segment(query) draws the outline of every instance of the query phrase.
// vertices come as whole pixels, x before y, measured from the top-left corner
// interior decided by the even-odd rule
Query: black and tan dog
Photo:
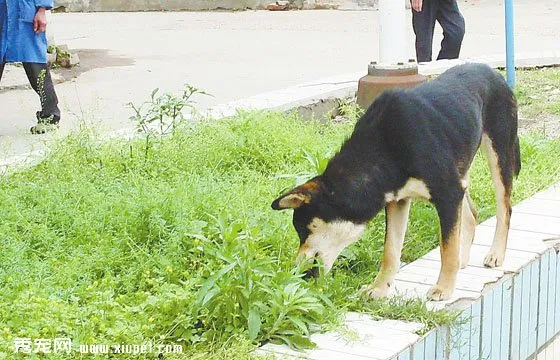
[[[440,219],[441,235],[441,269],[437,283],[428,291],[428,299],[445,300],[450,298],[455,288],[457,271],[468,264],[470,249],[474,237],[476,212],[468,193],[469,179],[468,172],[478,147],[485,149],[495,189],[497,205],[497,224],[493,244],[483,264],[489,267],[502,266],[506,247],[511,211],[510,199],[513,177],[519,173],[521,165],[517,129],[517,109],[515,97],[500,74],[483,64],[467,64],[454,67],[432,81],[410,90],[389,90],[380,95],[357,123],[351,136],[330,161],[324,173],[275,200],[271,207],[276,210],[294,208],[293,224],[300,238],[299,258],[321,260],[326,272],[330,270],[336,258],[345,247],[359,239],[369,221],[384,207],[386,212],[386,233],[382,266],[373,284],[364,287],[370,297],[386,296],[400,266],[400,257],[406,230],[411,198],[426,199],[434,204]]]

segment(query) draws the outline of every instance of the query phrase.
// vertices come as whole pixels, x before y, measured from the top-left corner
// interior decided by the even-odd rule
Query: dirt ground
[[[556,139],[560,138],[560,116],[556,115],[548,114],[542,114],[535,117],[528,118],[524,118],[522,114],[520,114],[519,123],[519,133],[523,134],[535,132],[542,134],[549,139]]]

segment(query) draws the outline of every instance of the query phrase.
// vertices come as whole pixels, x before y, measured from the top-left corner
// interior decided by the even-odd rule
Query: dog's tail
[[[518,176],[521,170],[521,159],[520,148],[519,139],[517,135],[515,137],[512,160],[512,166],[514,173],[516,177]]]

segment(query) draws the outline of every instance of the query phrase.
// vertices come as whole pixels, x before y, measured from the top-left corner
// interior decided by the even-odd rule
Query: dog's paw
[[[366,285],[362,286],[361,291],[362,295],[365,297],[373,299],[378,299],[387,297],[389,289],[389,286],[383,287],[377,286],[373,284],[368,284],[370,285]]]
[[[451,297],[453,293],[453,289],[445,289],[436,283],[435,285],[430,288],[427,294],[427,296],[428,300],[435,301],[442,301],[449,300]]]
[[[504,254],[498,254],[498,252],[491,250],[486,257],[483,263],[486,267],[492,268],[502,266],[504,258]]]

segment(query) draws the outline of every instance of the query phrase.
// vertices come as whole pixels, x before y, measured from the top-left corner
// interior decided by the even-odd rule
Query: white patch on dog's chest
[[[385,194],[385,201],[388,202],[399,201],[407,198],[422,199],[429,200],[431,197],[430,192],[425,183],[418,179],[414,178],[410,178],[404,186],[396,191]]]

